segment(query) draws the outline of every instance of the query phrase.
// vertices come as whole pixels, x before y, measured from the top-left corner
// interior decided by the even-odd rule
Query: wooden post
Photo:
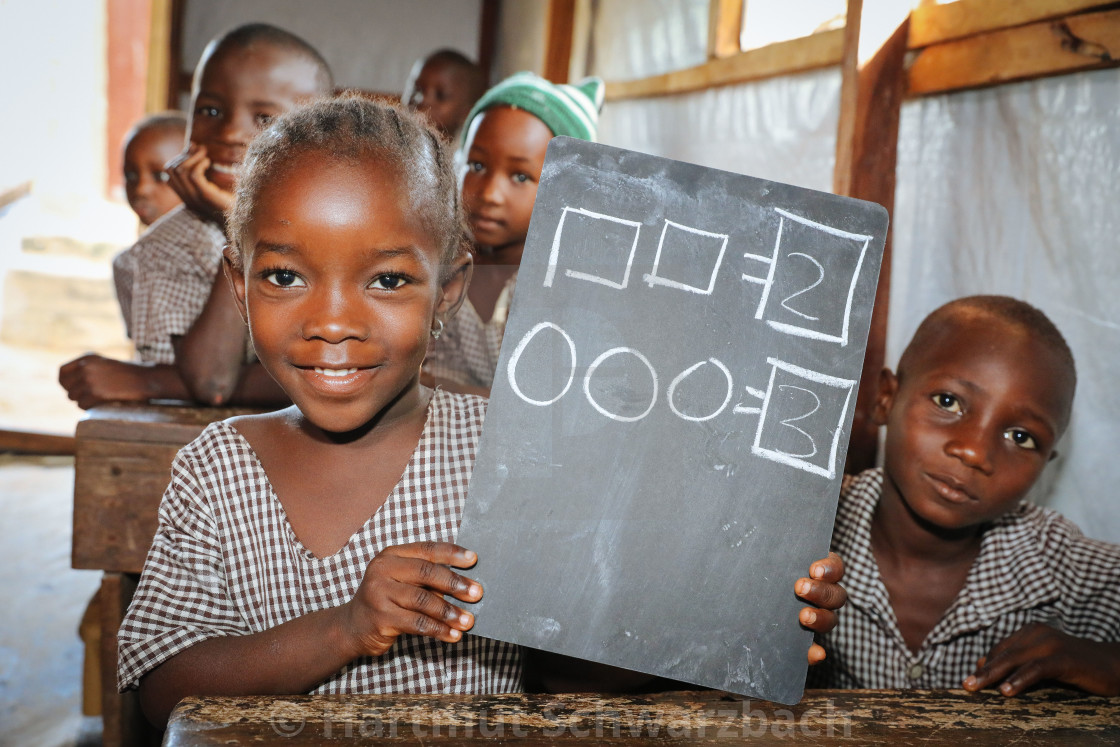
[[[491,76],[500,15],[500,5],[498,0],[482,0],[480,19],[479,44],[477,62],[483,73],[487,86],[491,84]]]
[[[863,0],[849,0],[848,24],[855,24],[847,39],[844,62],[834,188],[837,193],[879,203],[893,216],[899,116],[906,89],[905,55],[907,51],[909,20],[905,20],[865,63],[858,65],[857,51]],[[879,429],[871,420],[879,372],[884,367],[891,269],[891,233],[888,229],[847,460],[846,471],[855,472],[875,465]]]
[[[570,74],[571,52],[574,32],[576,5],[575,0],[549,0],[547,16],[546,41],[543,77],[556,84],[568,83]]]
[[[145,113],[145,101],[151,13],[151,0],[106,0],[107,78],[107,118],[106,137],[107,173],[106,188],[109,193],[123,186],[121,162],[121,144],[130,127]]]
[[[168,41],[167,58],[168,72],[166,109],[181,109],[179,101],[181,94],[190,92],[193,69],[198,60],[183,61],[183,38],[184,0],[169,0],[170,4],[168,12]],[[184,72],[184,61],[188,71]]]
[[[177,103],[169,101],[171,80],[178,72],[171,67],[171,38],[173,22],[173,0],[151,0],[148,52],[145,97],[146,111],[153,112],[177,107]]]
[[[711,0],[709,16],[708,59],[721,59],[738,54],[741,50],[740,38],[742,30],[743,14],[743,0]]]

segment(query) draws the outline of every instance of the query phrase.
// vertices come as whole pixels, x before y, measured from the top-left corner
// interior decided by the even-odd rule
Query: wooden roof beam
[[[1120,65],[1120,8],[1100,12],[1077,14],[1019,27],[989,32],[927,47],[918,52],[909,69],[908,95],[917,96],[992,85]]]

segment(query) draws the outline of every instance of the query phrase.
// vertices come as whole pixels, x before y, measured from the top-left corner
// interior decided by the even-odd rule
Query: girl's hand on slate
[[[1029,687],[1045,680],[1051,680],[1080,688],[1094,694],[1108,696],[1120,695],[1120,643],[1102,643],[1072,636],[1042,623],[1034,623],[1024,627],[993,647],[987,656],[979,661],[977,670],[963,682],[965,690],[974,691],[998,684],[999,691],[1006,696],[1017,695]]]
[[[802,626],[817,633],[826,633],[835,627],[838,619],[835,611],[841,608],[847,601],[846,591],[839,584],[843,577],[844,571],[843,563],[839,555],[830,551],[828,558],[816,561],[810,567],[809,578],[799,578],[795,584],[795,591],[798,597],[815,606],[802,608],[799,614],[799,621]],[[825,659],[825,651],[819,644],[813,643],[808,652],[809,664],[815,664]]]
[[[211,164],[205,147],[191,142],[187,150],[166,164],[165,170],[169,175],[169,183],[187,207],[196,213],[224,225],[224,215],[235,199],[233,193],[226,191],[207,179],[206,174]]]
[[[378,656],[386,652],[401,634],[412,634],[432,637],[445,642],[457,642],[474,624],[474,616],[444,599],[444,595],[466,602],[478,602],[482,597],[482,587],[476,582],[453,571],[449,567],[470,568],[478,560],[475,553],[455,544],[444,542],[421,542],[390,547],[378,554],[368,565],[362,582],[354,597],[347,605],[347,631],[360,655]]]

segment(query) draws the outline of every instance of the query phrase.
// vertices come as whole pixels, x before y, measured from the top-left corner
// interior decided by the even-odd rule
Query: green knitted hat
[[[462,129],[462,145],[466,144],[466,138],[475,119],[486,110],[503,104],[527,111],[541,120],[557,136],[568,136],[595,142],[597,133],[598,117],[603,102],[604,84],[601,78],[589,77],[574,85],[552,83],[530,72],[519,72],[507,78],[485,92],[472,108]]]

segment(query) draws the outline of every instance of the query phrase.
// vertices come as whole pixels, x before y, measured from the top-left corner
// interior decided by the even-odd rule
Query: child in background
[[[231,248],[226,251],[226,267],[261,361],[295,403],[281,412],[238,417],[211,425],[178,454],[142,578],[119,635],[119,686],[140,688],[141,703],[152,722],[163,723],[175,702],[186,695],[327,692],[503,692],[521,687],[520,656],[517,646],[468,635],[474,618],[454,603],[480,600],[479,584],[451,569],[473,566],[476,555],[454,543],[487,403],[479,397],[426,389],[418,380],[429,337],[454,314],[468,286],[470,267],[450,150],[419,116],[399,108],[351,96],[321,101],[282,117],[250,147],[230,218]],[[812,604],[840,605],[840,563],[832,559],[814,564],[812,581],[800,578],[795,588]],[[836,623],[830,610],[806,608],[801,617],[819,632]]]
[[[170,185],[166,165],[183,150],[186,139],[187,119],[181,112],[165,112],[147,116],[135,124],[125,138],[123,152],[123,171],[126,195],[129,205],[144,225],[149,226],[183,201]]]
[[[433,382],[451,390],[488,394],[493,382],[504,329],[547,148],[552,136],[563,135],[594,141],[603,97],[603,81],[592,77],[575,86],[554,84],[533,74],[524,72],[515,74],[486,92],[470,112],[462,146],[466,167],[461,190],[476,248],[476,268],[466,304],[432,348],[425,370]]]
[[[122,154],[122,166],[127,201],[144,226],[148,226],[182,202],[170,185],[165,165],[182,151],[186,137],[187,118],[180,112],[170,111],[146,116],[135,124],[125,136]],[[79,626],[79,634],[84,644],[82,699],[82,714],[89,716],[101,715],[100,651],[102,602],[99,589],[87,606]]]
[[[850,605],[842,626],[818,637],[828,653],[826,663],[810,672],[810,686],[862,688],[963,688],[974,690],[997,685],[1004,695],[1015,695],[1039,681],[1054,680],[1099,694],[1120,695],[1120,546],[1085,538],[1071,521],[1023,500],[1044,469],[1069,421],[1076,380],[1073,356],[1060,333],[1043,313],[1022,301],[1000,296],[974,296],[950,302],[926,317],[901,357],[896,374],[883,370],[873,416],[886,430],[884,467],[845,477],[832,544],[847,562]]]
[[[199,400],[214,404],[260,404],[275,402],[281,393],[258,365],[245,365],[251,349],[236,310],[222,316],[222,302],[233,308],[224,279],[217,299],[210,298],[216,279],[220,279],[221,251],[226,242],[223,215],[231,200],[234,180],[249,141],[272,118],[292,108],[298,101],[328,93],[333,86],[330,70],[319,54],[302,39],[267,24],[249,24],[225,33],[208,44],[196,68],[192,87],[189,147],[167,166],[172,186],[186,204],[171,211],[142,235],[136,244],[114,259],[114,277],[127,331],[136,346],[138,363],[123,362],[90,354],[63,365],[59,381],[83,409],[108,401],[147,401],[155,399]],[[192,359],[189,365],[206,366],[219,356],[195,349],[178,356],[175,347],[210,301],[217,307],[209,338],[219,350],[236,349],[237,391],[218,402],[197,395],[206,374],[189,370],[187,378],[175,364],[184,355]]]
[[[462,54],[452,49],[441,49],[416,62],[412,69],[401,100],[411,109],[421,112],[448,140],[455,141],[472,107],[486,89],[486,82],[481,68]]]

